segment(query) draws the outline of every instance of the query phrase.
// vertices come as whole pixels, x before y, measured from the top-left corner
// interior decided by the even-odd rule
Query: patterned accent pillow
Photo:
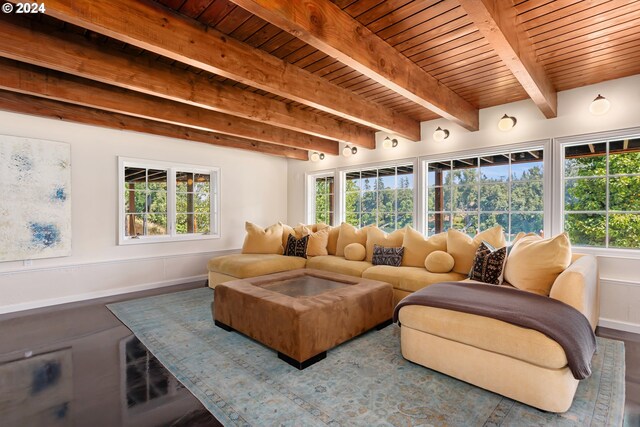
[[[306,235],[299,239],[295,238],[292,234],[289,234],[283,255],[288,256],[295,256],[299,257],[308,258],[306,253],[310,235]]]
[[[404,252],[404,247],[386,247],[380,246],[376,244],[374,247],[372,261],[373,265],[387,265],[396,267],[400,267],[401,265]]]
[[[476,252],[472,267],[468,276],[470,279],[490,284],[501,285],[503,281],[503,274],[507,256],[507,247],[497,249],[483,240]]]

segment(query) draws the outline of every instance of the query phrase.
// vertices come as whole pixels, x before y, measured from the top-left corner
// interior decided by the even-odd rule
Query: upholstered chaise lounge
[[[401,338],[402,353],[405,358],[416,363],[532,406],[551,412],[566,412],[571,405],[579,382],[569,369],[565,352],[558,343],[539,332],[494,319],[477,315],[426,306],[411,305],[400,308]],[[549,297],[564,302],[584,314],[595,331],[599,315],[599,292],[597,262],[594,256],[574,254],[571,265],[557,277],[551,289]]]

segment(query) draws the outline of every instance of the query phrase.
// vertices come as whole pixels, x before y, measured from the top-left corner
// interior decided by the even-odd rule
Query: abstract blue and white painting
[[[71,169],[69,144],[58,142],[0,135],[0,262],[5,261],[68,256],[71,254]]]

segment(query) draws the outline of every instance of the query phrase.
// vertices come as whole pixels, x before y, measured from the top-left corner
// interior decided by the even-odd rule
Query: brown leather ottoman
[[[214,319],[216,325],[227,330],[236,330],[276,350],[279,357],[301,370],[326,357],[326,351],[374,327],[382,328],[390,323],[393,309],[393,287],[388,283],[312,269],[302,269],[222,283],[214,288]]]

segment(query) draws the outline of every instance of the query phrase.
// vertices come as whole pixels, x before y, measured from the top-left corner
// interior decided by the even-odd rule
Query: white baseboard
[[[0,307],[0,314],[4,314],[33,309],[69,303],[112,296],[166,287],[190,282],[207,279],[207,274],[187,277],[159,282],[142,284],[133,286],[76,294],[58,298],[45,299]]]
[[[640,324],[604,318],[600,318],[597,326],[613,329],[639,334],[640,334]]]

